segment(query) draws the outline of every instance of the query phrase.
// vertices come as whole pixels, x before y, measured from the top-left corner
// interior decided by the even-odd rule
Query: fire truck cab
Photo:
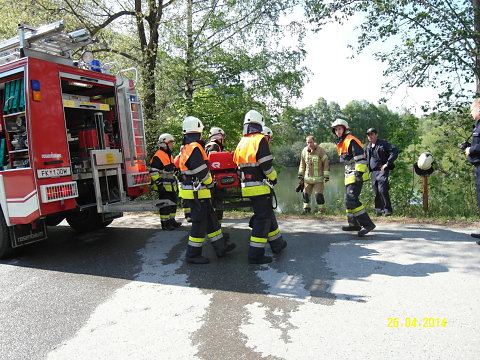
[[[150,179],[147,168],[142,107],[133,80],[105,73],[97,62],[88,63],[71,59],[72,50],[81,48],[93,41],[85,29],[65,34],[63,22],[59,21],[33,29],[21,24],[18,36],[0,43],[0,258],[9,254],[14,248],[47,238],[47,225],[56,225],[64,219],[77,231],[89,231],[107,226],[114,218],[122,215],[122,211],[141,211],[158,209],[162,204],[153,202],[146,204],[133,204],[131,200],[147,192]]]

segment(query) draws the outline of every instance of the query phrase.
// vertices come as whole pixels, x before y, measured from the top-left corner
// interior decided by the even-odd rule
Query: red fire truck
[[[20,24],[18,36],[0,43],[0,258],[9,254],[12,249],[47,238],[47,225],[56,225],[65,219],[72,228],[79,231],[89,231],[107,226],[116,217],[122,216],[122,211],[142,211],[159,209],[162,205],[160,201],[140,202],[130,201],[147,192],[150,180],[147,169],[142,107],[133,80],[105,73],[100,66],[84,53],[84,61],[71,59],[73,51],[81,49],[93,41],[86,29],[65,33],[62,21],[35,28]]]

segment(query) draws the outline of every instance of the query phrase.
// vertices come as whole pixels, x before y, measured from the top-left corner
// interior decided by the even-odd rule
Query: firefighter
[[[340,157],[340,162],[345,164],[345,181],[346,191],[345,200],[348,223],[350,225],[341,227],[343,231],[358,231],[358,236],[362,237],[376,227],[367,213],[359,198],[364,181],[368,179],[367,165],[365,153],[361,142],[356,138],[350,134],[348,122],[342,119],[336,119],[331,126],[332,131],[337,138],[335,142],[337,147],[337,151]]]
[[[272,165],[273,158],[267,141],[262,133],[264,123],[263,116],[255,110],[249,110],[245,116],[244,121],[243,136],[236,148],[234,155],[234,160],[241,172],[241,186],[242,196],[250,198],[254,213],[251,222],[252,229],[248,254],[248,260],[250,264],[263,264],[272,262],[272,257],[265,255],[265,248],[268,241],[274,254],[279,254],[287,245],[286,241],[282,238],[272,206],[272,189],[277,181],[277,175]]]
[[[476,98],[472,103],[471,108],[471,114],[473,118],[474,122],[473,129],[472,140],[470,144],[467,140],[462,143],[461,149],[464,149],[468,160],[471,164],[475,166],[476,172],[476,181],[477,203],[480,207],[480,98]],[[478,233],[472,233],[471,235],[472,237],[480,239],[480,234]],[[476,243],[480,246],[480,240]]]
[[[162,228],[162,229],[171,231],[180,226],[182,224],[175,220],[176,211],[177,191],[178,190],[174,173],[175,171],[175,166],[173,162],[172,149],[175,142],[174,138],[171,134],[165,133],[159,136],[158,143],[158,149],[150,161],[150,174],[153,189],[158,192],[158,198],[171,200],[176,205],[165,206],[159,210]]]
[[[226,136],[226,134],[222,128],[218,127],[213,127],[210,129],[209,136],[209,141],[205,146],[205,151],[208,156],[210,153],[219,152],[220,152],[224,150],[224,145],[223,143]]]
[[[330,168],[328,157],[324,149],[315,143],[315,140],[313,136],[306,136],[306,142],[307,146],[302,150],[298,174],[299,181],[304,184],[303,193],[303,213],[305,214],[311,212],[310,203],[310,197],[313,191],[315,193],[316,211],[323,213],[325,212],[324,183],[329,182]]]
[[[209,263],[209,259],[201,255],[204,241],[206,235],[208,236],[215,251],[217,256],[221,257],[235,248],[235,244],[228,244],[227,240],[222,231],[211,202],[211,195],[210,188],[214,185],[212,177],[208,169],[208,159],[200,140],[203,129],[203,124],[197,117],[189,116],[184,119],[182,126],[182,131],[184,136],[182,149],[180,155],[179,161],[180,171],[180,196],[187,201],[188,206],[191,210],[192,227],[190,232],[186,255],[187,262],[195,264],[205,264]]]

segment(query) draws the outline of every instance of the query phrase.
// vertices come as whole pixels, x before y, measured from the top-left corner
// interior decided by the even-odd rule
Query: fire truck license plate
[[[47,178],[54,177],[67,176],[71,174],[71,172],[70,167],[60,167],[62,168],[57,168],[41,169],[37,170],[37,174],[38,178]]]

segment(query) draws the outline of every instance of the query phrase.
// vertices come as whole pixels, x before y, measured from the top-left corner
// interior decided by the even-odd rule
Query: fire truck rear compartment
[[[116,108],[114,88],[110,87],[62,79],[61,84],[68,143],[73,174],[90,172],[91,167],[90,160],[90,150],[107,149],[121,149],[118,120],[116,114]]]

